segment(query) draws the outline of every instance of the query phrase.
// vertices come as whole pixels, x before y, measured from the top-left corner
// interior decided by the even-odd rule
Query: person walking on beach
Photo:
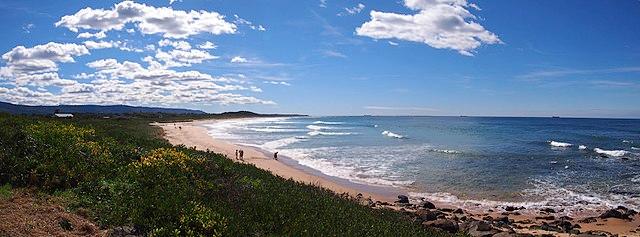
[[[239,150],[239,154],[240,160],[244,161],[243,158],[244,151],[243,150]]]
[[[273,156],[275,160],[278,160],[278,152],[275,152]]]
[[[237,148],[235,151],[235,159],[238,160],[238,155],[239,151]]]

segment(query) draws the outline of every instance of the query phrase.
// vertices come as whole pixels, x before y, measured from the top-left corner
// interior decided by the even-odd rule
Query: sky
[[[434,115],[615,117],[640,118],[640,0],[565,0],[561,1],[465,0],[409,0],[387,1],[323,0],[251,0],[75,1],[10,1],[0,0],[0,56],[0,101],[32,105],[80,104],[119,104],[199,109],[209,112],[248,110],[265,113],[300,113],[314,115]]]

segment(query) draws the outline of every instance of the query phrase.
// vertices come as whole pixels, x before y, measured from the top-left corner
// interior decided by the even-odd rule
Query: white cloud
[[[84,45],[70,44],[63,44],[52,42],[43,45],[39,45],[29,48],[22,46],[18,46],[1,56],[6,63],[6,66],[0,68],[0,77],[4,78],[18,85],[43,85],[57,83],[61,80],[57,72],[58,71],[57,62],[68,63],[75,62],[73,57],[83,55],[89,54],[88,50]]]
[[[155,59],[164,62],[163,68],[192,66],[190,65],[194,64],[198,64],[202,63],[207,60],[211,60],[219,57],[212,55],[206,51],[194,49],[188,50],[171,50],[167,52],[157,49],[156,52]],[[154,63],[147,58],[148,59],[144,60],[152,64]]]
[[[114,46],[114,42],[101,41],[97,42],[93,41],[85,41],[84,44],[88,49],[98,49],[109,48],[113,48]]]
[[[365,7],[365,5],[361,3],[359,3],[355,6],[350,8],[344,8],[346,12],[346,14],[353,15],[360,13]],[[344,15],[341,13],[337,15]]]
[[[395,46],[400,45],[397,43],[392,41],[388,41],[389,44]]]
[[[247,59],[239,56],[237,56],[233,57],[230,61],[232,63],[245,63],[250,62]]]
[[[207,41],[203,43],[199,45],[198,44],[198,48],[205,49],[216,49],[217,47],[218,46],[213,43],[209,41]]]
[[[261,25],[254,25],[252,22],[242,18],[237,15],[234,15],[235,20],[232,22],[239,25],[245,25],[252,29],[252,30],[265,31],[267,30]]]
[[[389,13],[377,11],[371,11],[371,17],[370,21],[364,23],[355,30],[357,35],[370,37],[376,39],[396,39],[424,43],[432,47],[440,49],[453,49],[464,55],[471,56],[475,50],[483,44],[495,44],[502,43],[498,36],[487,30],[481,25],[474,21],[477,18],[466,8],[473,7],[469,5],[466,0],[404,0],[404,5],[411,10],[420,11],[416,14],[407,14]]]
[[[319,6],[323,8],[326,8],[327,6],[327,0],[320,0]]]
[[[78,34],[77,38],[90,38],[94,37],[98,39],[102,39],[106,37],[106,35],[104,31],[99,31],[101,32],[93,33],[85,32]]]
[[[237,28],[235,24],[225,21],[224,16],[216,12],[211,12],[202,10],[198,11],[188,11],[175,10],[169,7],[155,7],[137,3],[130,1],[124,1],[116,4],[112,9],[100,9],[84,8],[72,15],[63,16],[55,25],[65,27],[74,32],[78,32],[81,29],[88,29],[104,31],[117,30],[122,30],[126,24],[131,23],[143,34],[161,34],[167,38],[185,38],[189,36],[201,33],[210,33],[215,35],[235,33]]]
[[[265,81],[263,82],[267,84],[280,85],[287,86],[291,86],[291,84],[287,82],[281,81]]]
[[[189,43],[185,41],[172,41],[167,39],[163,39],[158,42],[158,45],[162,47],[169,46],[170,46],[176,49],[186,51],[184,50],[189,50],[192,48],[190,44],[191,43]]]
[[[342,58],[346,58],[348,57],[344,54],[340,52],[333,50],[325,50],[321,52],[328,57],[335,57]]]
[[[31,28],[32,30],[35,26],[34,24],[30,23],[28,24],[27,24],[22,27],[23,31],[23,32],[28,34],[31,33]]]

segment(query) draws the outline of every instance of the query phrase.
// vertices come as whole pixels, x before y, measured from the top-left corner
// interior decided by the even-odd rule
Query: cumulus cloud
[[[237,56],[233,57],[230,61],[232,63],[245,63],[250,62],[247,59],[239,56]]]
[[[191,43],[189,43],[185,41],[172,41],[167,39],[163,39],[158,42],[158,45],[162,47],[169,46],[170,46],[176,49],[186,51],[184,50],[189,50],[192,48],[190,44]]]
[[[57,63],[68,63],[75,62],[73,57],[83,55],[89,54],[89,50],[83,45],[69,43],[65,44],[52,42],[28,48],[22,46],[18,46],[1,56],[6,63],[6,66],[0,68],[0,77],[7,79],[19,85],[45,85],[58,83],[62,82],[57,72],[58,68]]]
[[[468,8],[480,9],[475,5],[471,5],[465,0],[404,0],[404,6],[419,13],[414,14],[403,14],[374,11],[370,12],[370,21],[364,23],[355,30],[357,35],[370,37],[376,39],[396,39],[424,43],[434,48],[455,50],[464,55],[472,56],[475,50],[483,44],[497,44],[502,43],[497,35],[487,30],[481,25],[474,21],[478,18],[470,12]]]
[[[89,30],[98,30],[102,32],[106,32],[112,30],[122,30],[126,24],[131,23],[143,34],[161,34],[167,38],[183,38],[201,33],[210,33],[215,35],[226,34],[232,34],[236,32],[237,25],[226,21],[224,16],[216,12],[211,12],[202,10],[198,11],[187,11],[175,10],[169,7],[155,7],[129,1],[124,1],[114,5],[112,9],[93,9],[88,7],[81,10],[72,15],[63,16],[55,25],[59,27],[65,27],[74,32],[77,32],[82,29]]]
[[[203,43],[199,45],[198,44],[198,48],[205,49],[213,49],[218,48],[216,47],[218,46],[213,43],[209,41],[207,41]]]
[[[206,51],[217,47],[209,40],[193,48],[190,42],[188,36],[203,33],[210,33],[215,35],[236,33],[236,23],[227,22],[223,16],[216,12],[200,11],[182,11],[164,7],[155,7],[128,1],[117,3],[112,9],[99,9],[85,8],[72,15],[64,16],[55,25],[79,33],[77,38],[87,39],[81,44],[52,42],[31,47],[18,46],[2,55],[3,64],[0,68],[0,80],[4,84],[0,89],[0,100],[23,104],[41,105],[64,104],[130,104],[135,105],[185,103],[214,104],[275,104],[275,102],[250,96],[254,93],[261,93],[262,89],[244,77],[227,76],[220,77],[187,68],[219,57]],[[109,48],[141,53],[146,53],[140,62],[109,58],[95,60],[85,64],[89,71],[77,72],[68,78],[61,78],[58,67],[59,63],[75,63],[77,58],[95,51]],[[125,30],[130,33],[139,32],[144,36],[150,34],[159,34],[165,38],[154,44],[140,45],[125,38],[117,40],[102,40],[110,30]],[[247,21],[240,23],[252,26],[258,31],[265,28]]]
[[[85,41],[84,44],[88,49],[98,49],[109,48],[113,48],[114,46],[114,42],[110,41],[109,42],[105,41],[98,41],[100,42],[92,41]]]
[[[77,38],[91,38],[96,37],[94,38],[101,39],[106,38],[106,33],[103,31],[99,31],[101,32],[93,33],[85,32],[78,34]]]

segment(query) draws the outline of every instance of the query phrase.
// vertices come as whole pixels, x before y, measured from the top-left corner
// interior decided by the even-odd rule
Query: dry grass
[[[106,231],[99,229],[97,225],[84,217],[68,212],[61,206],[55,203],[52,199],[34,194],[34,190],[14,189],[12,195],[7,198],[0,198],[0,237],[9,236],[13,237],[30,236],[106,236]],[[61,226],[70,223],[72,227],[66,230]]]

